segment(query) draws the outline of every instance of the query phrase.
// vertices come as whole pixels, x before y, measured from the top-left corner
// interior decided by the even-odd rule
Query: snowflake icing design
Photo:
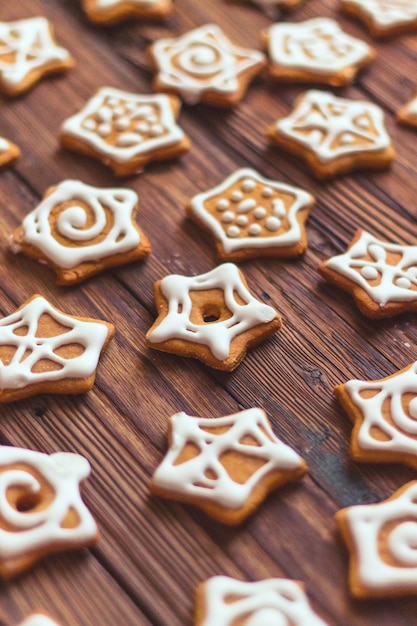
[[[368,102],[351,100],[335,97],[332,93],[316,90],[306,92],[298,105],[291,115],[278,121],[276,127],[277,132],[299,143],[312,152],[320,162],[326,163],[338,157],[342,157],[350,154],[385,150],[390,144],[390,140],[383,123],[383,112],[378,106]]]
[[[315,614],[310,605],[301,583],[285,579],[270,579],[254,582],[247,582],[234,579],[224,576],[215,576],[202,585],[201,599],[204,603],[205,611],[205,617],[200,626],[231,626],[237,622],[243,626],[275,626],[289,624],[296,626],[326,626],[325,622]]]

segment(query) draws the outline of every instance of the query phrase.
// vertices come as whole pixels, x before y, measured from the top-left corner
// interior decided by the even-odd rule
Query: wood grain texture
[[[375,43],[377,58],[350,87],[335,90],[337,94],[371,100],[382,106],[398,157],[387,172],[361,172],[324,183],[315,182],[301,162],[268,145],[264,129],[276,119],[287,114],[304,86],[279,85],[263,74],[254,81],[243,101],[234,110],[224,111],[203,106],[183,107],[179,122],[193,142],[191,151],[180,160],[150,165],[143,174],[122,182],[140,194],[138,222],[153,244],[148,260],[96,276],[82,285],[67,289],[54,286],[52,272],[8,250],[8,237],[51,185],[70,177],[99,186],[118,186],[122,184],[99,162],[59,148],[56,136],[63,119],[76,112],[98,88],[106,85],[149,94],[152,78],[146,54],[147,43],[210,22],[220,24],[235,43],[260,48],[260,32],[272,21],[250,2],[176,0],[173,14],[163,23],[130,22],[109,28],[89,26],[77,0],[23,0],[0,4],[0,21],[44,14],[53,21],[58,41],[72,52],[76,65],[67,75],[44,80],[22,98],[1,98],[0,133],[20,146],[23,154],[15,166],[0,173],[0,315],[7,315],[37,291],[67,313],[105,319],[116,325],[116,336],[100,362],[94,390],[80,397],[41,396],[0,407],[0,443],[51,452],[59,450],[77,451],[89,458],[93,473],[82,492],[100,527],[102,539],[95,549],[50,557],[13,582],[0,584],[0,626],[13,626],[31,611],[44,609],[66,626],[192,626],[194,587],[212,575],[225,574],[249,580],[280,576],[302,580],[317,611],[333,626],[410,626],[416,623],[417,599],[353,601],[347,587],[347,553],[335,529],[334,513],[350,504],[378,502],[415,475],[409,467],[355,464],[348,455],[351,424],[332,397],[332,387],[351,378],[376,379],[390,374],[416,360],[417,329],[413,315],[374,323],[361,317],[350,297],[323,282],[316,270],[319,261],[344,249],[358,226],[397,242],[414,243],[417,236],[415,194],[417,175],[416,133],[395,122],[395,110],[413,95],[417,50],[415,34]],[[230,171],[250,165],[266,176],[304,187],[318,199],[306,226],[310,248],[300,261],[254,260],[241,265],[254,294],[283,314],[283,331],[250,352],[238,369],[230,374],[210,370],[199,363],[147,349],[144,337],[154,318],[153,283],[169,273],[199,274],[218,264],[211,241],[185,215],[184,206],[190,197],[219,183]],[[277,434],[307,460],[310,472],[304,479],[269,496],[257,513],[240,528],[224,528],[195,509],[148,496],[148,480],[165,452],[167,418],[178,410],[211,418],[254,406],[263,407]],[[341,13],[336,0],[310,0],[284,19],[300,20],[321,15],[336,17],[349,33],[371,42],[363,26]]]

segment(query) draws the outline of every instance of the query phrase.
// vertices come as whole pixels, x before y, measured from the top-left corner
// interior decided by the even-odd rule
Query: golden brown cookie
[[[249,348],[253,347],[279,330],[281,326],[281,317],[273,308],[259,301],[250,293],[243,275],[235,264],[225,263],[202,275],[189,277],[178,275],[170,275],[156,282],[154,289],[158,317],[146,335],[147,346],[182,356],[197,358],[207,365],[220,370],[232,371],[240,364]]]
[[[293,112],[287,117],[280,119],[268,129],[268,134],[273,143],[303,159],[318,179],[326,179],[358,169],[369,168],[385,168],[390,164],[395,154],[389,137],[384,125],[384,115],[382,109],[373,103],[339,98],[327,91],[311,90],[306,92],[297,99]]]
[[[108,25],[132,18],[141,20],[148,19],[161,19],[167,17],[171,11],[172,5],[172,0],[81,0],[88,19],[94,23]]]
[[[73,67],[74,63],[71,56],[67,50],[57,45],[54,38],[52,24],[45,17],[34,17],[11,22],[0,22],[0,90],[11,96],[19,95],[29,89],[42,78],[47,75],[61,72]]]
[[[150,253],[150,244],[136,223],[135,218],[138,201],[137,193],[128,189],[102,189],[90,186],[76,180],[66,180],[47,190],[43,200],[23,221],[13,234],[11,248],[13,252],[21,252],[51,266],[57,276],[57,284],[70,285],[81,281],[103,270],[143,258]]]
[[[262,52],[236,46],[228,39],[220,27],[213,24],[207,24],[178,38],[160,39],[151,45],[149,51],[152,65],[156,72],[153,86],[154,91],[178,94],[186,104],[204,103],[216,106],[227,107],[235,105],[242,99],[251,80],[266,65],[266,60]]]
[[[303,22],[293,23],[282,22],[273,24],[263,32],[263,38],[270,60],[269,67],[270,75],[280,81],[293,82],[309,82],[340,86],[348,84],[354,79],[358,71],[369,63],[375,56],[374,50],[365,42],[349,35],[343,31],[335,20],[323,17],[318,17]]]
[[[417,95],[397,110],[396,116],[398,121],[409,126],[413,127],[417,127]]]
[[[39,295],[35,295],[27,301],[14,313],[0,320],[0,402],[9,402],[41,393],[62,393],[69,394],[82,393],[91,389],[94,383],[96,369],[100,355],[114,335],[114,326],[104,321],[67,315],[52,306],[46,299]]]
[[[187,214],[199,225],[209,232],[214,239],[218,255],[223,260],[243,260],[260,256],[271,256],[291,258],[301,254],[307,249],[307,241],[304,224],[315,201],[308,192],[284,183],[267,179],[248,167],[237,170],[216,187],[193,197],[186,208]]]
[[[417,27],[417,6],[414,0],[342,0],[341,4],[344,11],[363,22],[374,37],[383,37],[396,35],[411,31],[415,31]]]
[[[366,231],[358,230],[345,253],[330,258],[319,265],[318,269],[322,276],[353,296],[358,307],[363,314],[373,319],[380,319],[403,313],[417,310],[417,281],[416,277],[417,263],[417,246],[402,245],[381,241]]]
[[[275,436],[265,412],[257,407],[235,414],[217,418],[202,418],[190,416],[183,412],[173,415],[170,420],[168,452],[154,473],[150,486],[151,492],[163,497],[195,505],[220,522],[233,525],[243,522],[259,505],[270,491],[288,482],[302,477],[308,471],[305,462],[290,448]]]
[[[90,475],[90,465],[85,458],[77,454],[60,452],[49,455],[34,451],[6,446],[0,446],[1,499],[3,503],[0,513],[0,575],[8,579],[22,572],[46,555],[60,551],[85,547],[94,544],[98,538],[98,531],[94,520],[82,500],[79,491],[79,484]]]
[[[140,95],[104,86],[89,100],[81,111],[64,121],[60,131],[59,140],[63,146],[80,153],[89,155],[101,161],[112,169],[116,176],[128,176],[142,171],[145,165],[152,161],[169,159],[179,156],[189,149],[190,143],[183,131],[176,123],[181,104],[177,98],[163,94]]]
[[[17,159],[20,155],[20,150],[15,144],[4,138],[0,136],[0,168],[5,166]]]
[[[352,594],[360,598],[373,598],[411,594],[415,595],[417,591],[415,540],[417,533],[417,480],[406,484],[385,501],[375,504],[350,506],[339,511],[336,515],[336,521],[350,554],[349,583]]]
[[[269,579],[253,582],[247,582],[224,576],[215,576],[198,586],[196,592],[195,626],[294,626],[326,626],[325,622],[314,612],[305,593],[303,583],[286,579]]]

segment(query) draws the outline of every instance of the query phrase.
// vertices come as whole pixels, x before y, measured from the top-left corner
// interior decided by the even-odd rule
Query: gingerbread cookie
[[[351,443],[351,454],[356,460],[370,462],[396,462],[406,464],[417,470],[417,431],[416,427],[417,409],[417,362],[414,363],[390,376],[379,380],[371,381],[351,380],[344,384],[336,386],[334,391],[337,398],[354,424]]]
[[[218,255],[223,259],[232,260],[242,260],[259,256],[293,257],[302,254],[307,246],[304,224],[315,199],[307,192],[287,184],[264,178],[253,169],[243,168],[236,171],[215,188],[195,196],[187,206],[187,212],[192,219],[208,231],[215,241]]]
[[[417,593],[417,563],[415,545],[415,538],[417,534],[417,481],[412,481],[405,485],[386,500],[378,504],[350,506],[336,513],[336,520],[350,554],[349,584],[352,594],[357,597],[384,597]]]
[[[390,36],[410,31],[414,31],[417,26],[417,6],[415,0],[341,0],[342,8],[348,13],[365,23],[371,34],[375,37],[379,37]]]
[[[168,159],[179,156],[189,148],[190,142],[176,122],[176,118],[179,114],[180,104],[177,98],[163,94],[139,95],[104,86],[91,98],[80,112],[69,118],[62,125],[59,137],[61,144],[68,148],[96,158],[111,168],[116,176],[128,176],[142,171],[144,166],[151,161]]]
[[[39,295],[35,295],[23,304],[16,312],[0,321],[0,402],[9,402],[41,393],[82,393],[92,388],[95,378],[95,372],[100,355],[114,335],[114,328],[112,324],[98,320],[67,315],[52,306],[46,299]]]
[[[146,335],[147,345],[158,350],[198,359],[207,365],[220,370],[232,371],[240,364],[249,348],[253,347],[279,330],[281,326],[281,317],[273,308],[259,301],[250,293],[243,275],[235,264],[225,263],[202,275],[190,277],[178,275],[169,275],[156,283],[154,289],[158,317]]]
[[[402,123],[413,127],[417,127],[417,96],[416,96],[405,104],[398,110],[397,115],[397,120]]]
[[[267,64],[264,55],[258,51],[235,46],[217,25],[209,24],[185,34],[181,37],[157,40],[150,48],[150,54],[153,65],[157,73],[154,82],[154,91],[159,91],[177,94],[188,104],[203,103],[223,107],[233,106],[242,99],[251,79]]]
[[[8,140],[0,136],[0,168],[7,165],[17,159],[20,155],[20,150],[15,144]]]
[[[365,42],[349,35],[343,31],[335,20],[323,17],[319,17],[298,23],[287,23],[283,22],[274,24],[264,31],[263,38],[268,51],[270,62],[269,69],[272,76],[282,81],[323,83],[335,86],[340,86],[348,84],[353,80],[357,72],[374,58],[375,54],[372,48]]]
[[[85,458],[77,454],[61,452],[49,455],[29,450],[5,446],[0,446],[0,495],[2,504],[0,512],[0,575],[7,578],[14,576],[31,566],[42,557],[48,554],[69,549],[76,549],[94,544],[98,538],[98,532],[95,522],[82,500],[79,491],[79,484],[90,475],[90,465]]]
[[[313,610],[304,591],[304,586],[301,582],[285,579],[268,579],[255,582],[246,582],[223,576],[215,576],[198,586],[196,592],[196,603],[195,626],[271,626],[326,626],[326,624]]]
[[[161,19],[168,16],[172,7],[172,0],[81,0],[88,19],[94,23],[108,25],[132,18],[145,19]]]
[[[304,159],[317,178],[324,179],[362,168],[383,168],[390,164],[394,156],[394,151],[384,124],[384,113],[378,106],[369,102],[338,98],[328,91],[310,90],[297,99],[294,111],[289,116],[279,120],[269,128],[268,134],[272,141],[282,148]]]
[[[67,50],[57,45],[53,35],[52,25],[45,17],[34,17],[12,22],[0,22],[0,90],[10,96],[14,96],[25,92],[46,75],[67,70],[74,65],[72,58]]]
[[[220,418],[198,418],[179,412],[170,418],[169,449],[164,459],[155,472],[150,487],[153,494],[196,505],[218,521],[227,524],[239,524],[256,509],[270,491],[290,481],[298,479],[306,473],[307,467],[303,459],[274,435],[267,417],[263,410],[255,408]]]
[[[128,189],[99,189],[75,180],[66,180],[48,190],[39,206],[26,216],[22,224],[13,234],[11,247],[13,252],[21,252],[51,266],[56,273],[58,284],[67,285],[77,283],[105,269],[138,260],[149,254],[150,244],[135,222],[135,216],[138,203],[137,193]]]
[[[417,310],[417,246],[400,245],[382,241],[365,231],[358,230],[345,253],[330,258],[319,265],[318,270],[327,279],[340,288],[352,294],[358,307],[365,316],[375,319],[380,319],[403,313]]]
[[[45,614],[41,613],[37,613],[30,616],[22,622],[21,622],[19,626],[58,626],[60,625],[51,618]]]

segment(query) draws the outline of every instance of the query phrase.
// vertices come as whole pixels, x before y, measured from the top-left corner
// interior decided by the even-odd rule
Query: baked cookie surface
[[[274,435],[265,412],[257,407],[228,416],[216,418],[202,418],[190,416],[182,412],[171,416],[169,436],[169,450],[153,476],[150,487],[152,493],[168,498],[194,504],[219,521],[228,524],[238,524],[251,514],[271,490],[289,481],[298,479],[306,473],[307,467],[303,459]]]
[[[170,275],[155,283],[154,291],[158,317],[146,335],[146,340],[149,347],[183,356],[197,358],[207,365],[220,370],[231,371],[239,365],[249,348],[256,345],[279,330],[281,326],[281,317],[273,308],[259,301],[251,294],[241,271],[233,263],[225,263],[204,274],[190,277],[179,275]]]
[[[172,7],[172,0],[81,0],[88,19],[92,22],[98,24],[113,24],[130,18],[143,19],[162,19],[169,15]]]
[[[4,138],[0,136],[0,168],[5,166],[17,159],[20,155],[20,150],[15,144]]]
[[[307,240],[304,225],[315,199],[308,192],[287,184],[267,179],[249,167],[237,170],[216,187],[193,197],[186,208],[188,215],[199,225],[206,229],[214,239],[218,255],[221,259],[234,261],[263,256],[292,257],[300,255],[306,250]]]
[[[138,195],[130,189],[116,188],[100,189],[75,180],[66,180],[49,189],[40,204],[24,218],[22,225],[14,231],[11,246],[13,252],[21,252],[51,266],[57,275],[57,283],[65,285],[77,283],[102,270],[140,259],[149,254],[150,245],[146,237],[136,224],[135,217],[138,201]]]
[[[190,143],[184,132],[176,123],[181,104],[177,98],[163,94],[140,95],[104,86],[86,104],[80,112],[65,120],[61,128],[59,138],[62,145],[68,148],[96,158],[111,168],[116,176],[128,176],[142,171],[144,166],[152,161],[169,159],[179,156],[189,149]]]

